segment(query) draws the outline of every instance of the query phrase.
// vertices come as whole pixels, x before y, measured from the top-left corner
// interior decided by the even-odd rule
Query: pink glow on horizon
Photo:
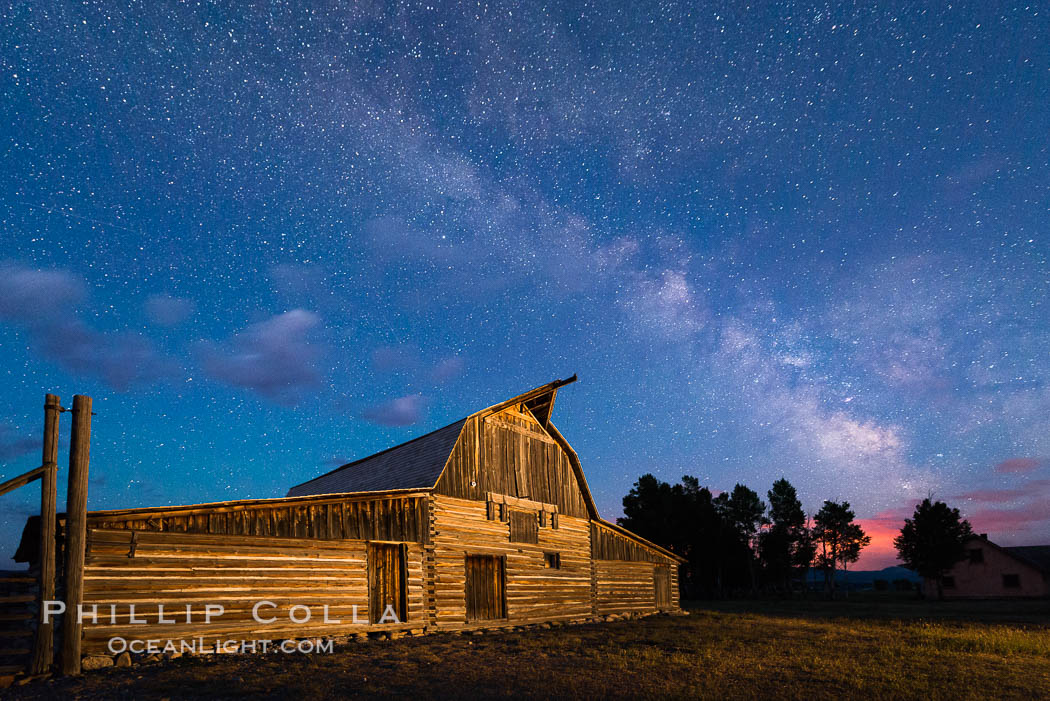
[[[904,524],[904,518],[911,515],[913,508],[908,509],[884,511],[871,518],[857,518],[857,522],[872,539],[868,547],[862,550],[858,562],[851,565],[851,569],[858,570],[878,570],[888,567],[901,565],[892,541],[899,533],[901,528]]]

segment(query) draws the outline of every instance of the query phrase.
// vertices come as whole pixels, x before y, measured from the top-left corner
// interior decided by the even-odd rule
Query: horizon
[[[33,2],[1,11],[0,64],[5,163],[0,176],[0,480],[38,466],[45,392],[94,396],[89,510],[283,496],[288,487],[431,430],[530,388],[578,372],[581,380],[559,394],[553,419],[578,453],[601,516],[614,521],[633,482],[647,472],[673,485],[688,473],[716,491],[742,483],[762,496],[781,475],[793,484],[810,516],[824,500],[848,501],[874,542],[860,555],[859,570],[898,565],[891,540],[919,500],[933,493],[1000,545],[1047,544],[1050,540],[1050,248],[1046,232],[1050,182],[1050,51],[1048,18],[1031,7],[915,8],[905,3],[801,12],[775,4],[703,9],[608,4],[357,7],[129,8],[113,3],[57,10]],[[36,486],[0,497],[0,558],[8,568],[26,518],[39,510]],[[64,505],[69,419],[62,419],[58,510]]]

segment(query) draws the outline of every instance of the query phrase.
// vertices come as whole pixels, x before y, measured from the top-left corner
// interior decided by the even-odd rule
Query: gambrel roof
[[[287,496],[292,497],[322,494],[410,489],[429,489],[435,486],[455,446],[464,424],[471,416],[493,413],[518,403],[525,404],[546,429],[549,425],[549,419],[558,388],[577,380],[574,375],[567,379],[554,381],[468,416],[440,429],[350,463],[289,489]]]
[[[477,412],[435,431],[342,466],[318,477],[293,487],[288,492],[287,497],[303,497],[313,495],[406,490],[430,490],[436,486],[454,449],[465,424],[470,418],[494,414],[514,405],[523,404],[567,455],[591,519],[643,545],[679,562],[685,562],[680,556],[635,534],[619,525],[601,518],[587,484],[577,455],[550,419],[558,388],[576,381],[576,374],[569,378],[554,381]]]

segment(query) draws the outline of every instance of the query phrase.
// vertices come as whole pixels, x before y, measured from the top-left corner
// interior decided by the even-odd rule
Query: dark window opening
[[[1003,588],[1020,588],[1020,578],[1018,574],[1002,574]]]
[[[983,554],[983,550],[979,549],[972,549],[968,551],[970,563],[977,564],[984,562]]]
[[[510,542],[518,542],[535,544],[538,543],[538,518],[536,514],[532,512],[518,511],[511,511],[509,520],[510,528]]]
[[[544,552],[544,567],[550,569],[560,569],[561,567],[560,553],[556,552]]]

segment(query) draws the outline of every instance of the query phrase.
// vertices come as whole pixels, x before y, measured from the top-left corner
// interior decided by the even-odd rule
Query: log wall
[[[426,536],[428,519],[425,494],[413,494],[377,497],[373,495],[316,497],[247,501],[198,506],[91,512],[87,515],[90,527],[112,530],[137,530],[205,534],[246,535],[330,540],[353,539],[367,539],[422,543]]]
[[[366,561],[367,542],[360,540],[323,540],[138,531],[91,528],[89,532],[85,573],[85,605],[99,604],[99,622],[84,621],[84,654],[105,653],[108,640],[115,636],[133,639],[187,640],[202,637],[208,645],[219,639],[278,639],[377,630],[422,628],[424,624],[424,589],[421,544],[406,544],[408,621],[398,624],[354,623],[352,606],[358,606],[358,618],[367,621],[369,615]],[[252,606],[259,601],[273,602],[278,608],[262,608],[260,617],[278,616],[273,624],[259,624],[252,619]],[[311,608],[310,622],[299,624],[289,621],[289,608],[297,603]],[[204,605],[221,604],[226,612],[205,625]],[[148,621],[149,625],[131,624],[129,605],[135,604],[135,617]],[[175,624],[158,623],[159,605],[164,605],[164,618],[174,618]],[[324,623],[323,605],[329,605],[329,618],[342,623]],[[191,605],[191,623],[185,623],[186,606]],[[110,619],[110,605],[116,605],[116,619]]]
[[[604,561],[595,561],[597,609],[599,615],[630,612],[652,612],[657,610],[655,592],[654,565],[648,562]]]
[[[433,514],[431,544],[427,546],[431,584],[428,619],[434,626],[442,628],[466,627],[465,574],[465,555],[493,555],[506,557],[507,624],[577,619],[591,615],[591,568],[588,520],[562,515],[557,529],[547,527],[538,529],[537,544],[510,542],[510,524],[487,517],[486,503],[434,494],[432,498]],[[560,569],[545,568],[544,552],[560,552]]]
[[[591,552],[594,563],[594,583],[595,613],[602,615],[630,612],[649,612],[661,609],[679,609],[678,575],[679,563],[652,548],[629,538],[602,523],[590,521]],[[667,606],[657,606],[655,573],[657,567],[668,567],[670,583],[669,587],[670,601]]]

